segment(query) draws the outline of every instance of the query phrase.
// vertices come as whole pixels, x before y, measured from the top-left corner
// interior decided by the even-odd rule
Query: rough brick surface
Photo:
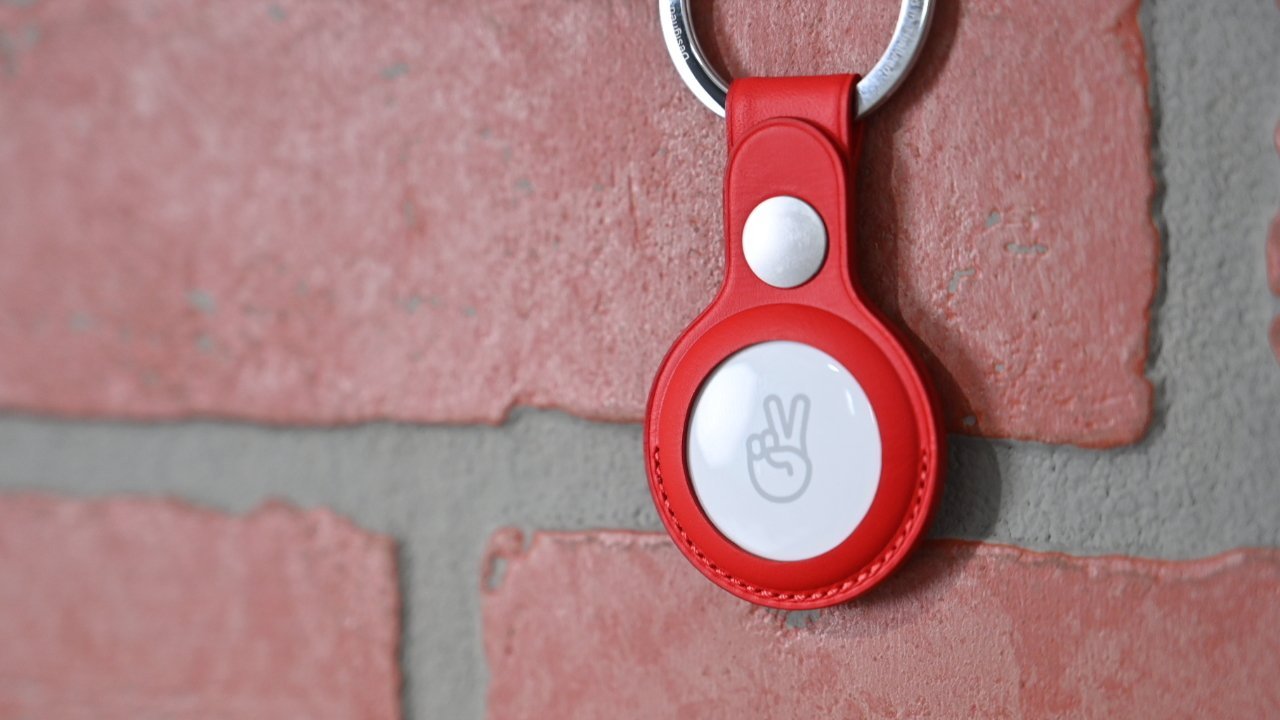
[[[536,535],[526,553],[509,532],[496,535],[490,560],[506,563],[484,600],[485,643],[490,665],[489,713],[492,718],[987,717],[1272,717],[1280,713],[1280,693],[1272,679],[1280,657],[1280,553],[1270,550],[1240,551],[1203,561],[1173,562],[1040,554],[1001,546],[954,542],[932,543],[881,590],[854,604],[819,613],[782,615],[749,605],[711,586],[686,564],[666,537],[616,533]]]
[[[605,419],[639,419],[651,374],[669,343],[714,293],[721,269],[720,206],[724,127],[681,86],[660,42],[653,2],[545,5],[528,0],[224,3],[70,0],[0,4],[0,348],[0,404],[49,412],[161,418],[195,413],[302,422],[354,421],[374,417],[438,421],[497,420],[511,403],[554,406]],[[862,177],[861,270],[876,300],[908,326],[929,351],[955,430],[1102,446],[1134,440],[1148,422],[1151,390],[1142,375],[1158,245],[1151,223],[1146,76],[1134,0],[1050,3],[968,0],[943,3],[923,61],[900,96],[873,118]],[[880,53],[897,10],[897,0],[822,3],[781,14],[770,4],[732,0],[701,19],[708,46],[732,73],[791,74],[867,69]]]
[[[399,624],[393,545],[388,538],[367,533],[327,510],[302,512],[274,503],[244,518],[232,518],[165,501],[136,500],[76,501],[29,495],[0,496],[0,718],[330,718],[348,720],[392,720],[399,716],[399,674],[396,655]]]

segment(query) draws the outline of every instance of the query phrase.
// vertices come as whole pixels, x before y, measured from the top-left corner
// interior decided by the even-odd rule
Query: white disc
[[[745,223],[743,234],[743,249],[748,265],[756,276],[769,285],[781,288],[793,288],[807,282],[820,270],[827,253],[827,232],[822,219],[816,210],[802,200],[788,196],[777,196],[764,201],[752,210]]]
[[[825,352],[799,342],[771,341],[749,347],[730,357],[712,372],[695,398],[685,455],[694,492],[708,519],[725,537],[747,551],[769,560],[796,561],[814,558],[838,546],[856,529],[867,513],[878,490],[883,451],[877,420],[863,388],[846,368]]]

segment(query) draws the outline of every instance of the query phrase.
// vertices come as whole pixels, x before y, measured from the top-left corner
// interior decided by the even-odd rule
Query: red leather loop
[[[727,276],[716,298],[675,343],[661,367],[651,393],[645,430],[650,488],[665,526],[687,558],[712,581],[742,598],[778,608],[809,609],[840,603],[870,589],[901,563],[923,533],[939,493],[943,446],[934,396],[912,355],[863,298],[852,270],[852,180],[861,143],[861,126],[853,122],[854,75],[824,77],[739,80],[731,87],[728,105],[729,162],[725,190]],[[717,366],[742,349],[770,340],[791,340],[811,345],[834,357],[860,381],[877,416],[883,444],[880,482],[868,513],[849,537],[831,551],[807,560],[787,562],[768,560],[749,553],[725,538],[702,513],[688,476],[684,455],[689,417],[701,385]],[[767,285],[751,273],[742,250],[742,232],[747,216],[763,199],[786,194],[804,200],[822,216],[831,240],[826,260],[815,277],[797,288],[783,289]]]

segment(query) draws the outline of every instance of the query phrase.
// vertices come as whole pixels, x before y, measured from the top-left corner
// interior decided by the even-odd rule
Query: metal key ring
[[[935,0],[903,0],[896,26],[888,48],[872,69],[858,81],[856,117],[862,118],[882,104],[901,84],[919,56],[933,16]],[[708,63],[693,30],[689,10],[690,0],[659,0],[664,36],[669,53],[682,79],[697,98],[719,116],[725,117],[728,84]]]

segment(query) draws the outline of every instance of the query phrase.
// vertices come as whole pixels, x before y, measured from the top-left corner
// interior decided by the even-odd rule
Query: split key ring
[[[896,27],[887,49],[869,73],[860,79],[856,88],[857,101],[856,118],[862,118],[882,104],[901,84],[919,56],[933,16],[935,0],[903,0]],[[692,23],[689,10],[690,0],[659,0],[664,36],[669,53],[683,81],[700,101],[717,114],[724,118],[729,83],[711,67],[699,45]]]

